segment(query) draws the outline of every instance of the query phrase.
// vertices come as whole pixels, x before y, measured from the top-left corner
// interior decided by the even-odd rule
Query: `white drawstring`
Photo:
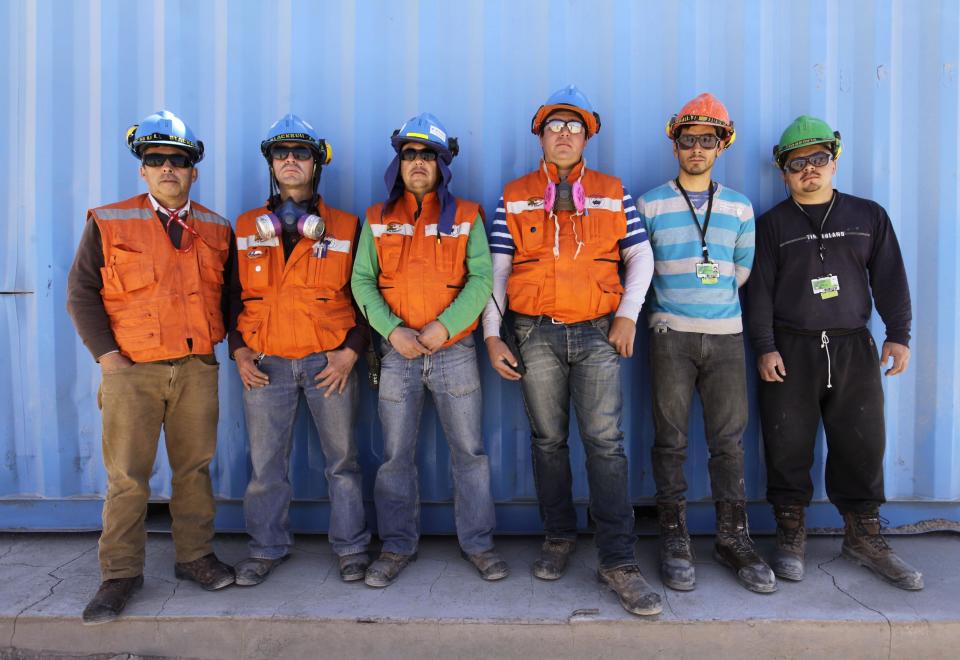
[[[832,388],[832,382],[831,363],[830,356],[828,348],[829,342],[829,338],[827,335],[826,331],[822,331],[821,336],[821,348],[825,350],[827,358],[828,374],[828,378],[827,389]]]

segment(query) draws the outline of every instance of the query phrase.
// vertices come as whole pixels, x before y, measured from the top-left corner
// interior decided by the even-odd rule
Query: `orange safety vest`
[[[542,161],[539,169],[505,185],[503,197],[506,222],[515,245],[512,270],[507,283],[508,307],[519,313],[533,316],[546,315],[565,323],[584,322],[617,310],[624,290],[618,272],[620,262],[619,241],[626,236],[627,219],[622,204],[623,186],[618,178],[587,169],[581,161],[567,177],[573,183],[583,173],[581,181],[586,195],[585,214],[580,216],[574,211],[558,211],[555,220],[544,208],[544,196],[548,179]],[[546,164],[552,180],[559,181],[555,164]],[[559,225],[559,251],[555,254],[557,225]]]
[[[96,221],[102,240],[104,265],[101,269],[103,284],[101,294],[114,337],[122,353],[135,362],[177,359],[189,354],[210,354],[225,335],[221,299],[231,231],[229,221],[192,200],[185,223],[200,235],[200,240],[184,229],[180,251],[174,248],[146,193],[118,203],[89,210],[86,218]]]
[[[243,310],[238,319],[238,328],[246,345],[255,351],[290,359],[299,359],[312,353],[334,350],[342,345],[349,330],[357,324],[349,286],[358,218],[327,205],[320,199],[315,210],[325,223],[325,236],[319,241],[301,237],[287,260],[280,236],[263,242],[257,238],[256,218],[270,212],[265,206],[243,213],[237,220],[238,267],[242,288]]]
[[[467,245],[473,224],[481,210],[477,203],[456,198],[456,212],[451,233],[440,233],[438,229],[440,206],[435,192],[424,196],[420,213],[417,217],[417,200],[411,193],[406,192],[382,218],[383,202],[367,209],[367,215],[377,252],[380,271],[378,285],[381,294],[395,315],[401,318],[405,326],[418,330],[437,318],[454,300],[467,283],[466,263]],[[475,319],[470,326],[448,340],[443,347],[449,346],[470,334],[478,325]]]

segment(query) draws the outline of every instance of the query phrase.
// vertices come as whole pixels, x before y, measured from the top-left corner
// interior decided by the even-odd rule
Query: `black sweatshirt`
[[[867,326],[872,310],[871,294],[886,329],[886,341],[908,346],[912,316],[908,283],[898,241],[887,213],[880,205],[872,201],[837,192],[834,205],[822,229],[823,263],[819,254],[820,213],[810,207],[808,218],[792,198],[788,198],[759,217],[756,228],[756,255],[746,294],[751,339],[755,352],[760,355],[776,351],[774,327],[809,332],[858,329]],[[839,278],[839,296],[825,299],[813,292],[811,279],[834,274]]]

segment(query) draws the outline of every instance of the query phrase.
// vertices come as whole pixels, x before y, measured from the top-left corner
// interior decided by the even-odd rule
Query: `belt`
[[[154,364],[166,366],[176,366],[181,365],[192,359],[197,359],[207,364],[212,366],[217,364],[215,356],[212,354],[192,354],[184,356],[180,358],[168,360],[160,360],[147,362],[146,364]]]
[[[606,318],[609,315],[603,315],[587,320],[575,322],[566,322],[558,320],[546,314],[536,315],[537,316],[516,313],[516,318],[523,318],[531,320],[534,324],[539,326],[541,324],[548,321],[554,325],[575,326],[593,324],[600,319]]]

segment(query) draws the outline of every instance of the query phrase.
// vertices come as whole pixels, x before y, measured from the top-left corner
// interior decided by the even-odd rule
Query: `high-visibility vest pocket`
[[[150,256],[141,252],[127,251],[114,246],[111,254],[110,263],[101,270],[106,293],[118,293],[135,291],[156,283],[153,260]]]
[[[147,350],[159,347],[162,342],[158,303],[147,303],[122,307],[116,310],[111,315],[111,326],[116,340],[125,353]]]
[[[246,260],[246,280],[243,285],[247,289],[258,289],[270,286],[270,259],[266,258],[252,259],[247,258]]]
[[[521,243],[525,251],[531,251],[540,248],[544,242],[546,231],[546,214],[542,211],[524,212],[519,218],[521,234]]]
[[[536,315],[540,314],[540,300],[542,288],[542,283],[526,280],[518,280],[514,278],[509,278],[507,288],[507,295],[509,308],[519,313],[530,315]]]
[[[380,268],[383,273],[388,274],[395,273],[399,268],[405,241],[404,235],[393,235],[385,234],[379,238],[377,242],[378,256]]]

